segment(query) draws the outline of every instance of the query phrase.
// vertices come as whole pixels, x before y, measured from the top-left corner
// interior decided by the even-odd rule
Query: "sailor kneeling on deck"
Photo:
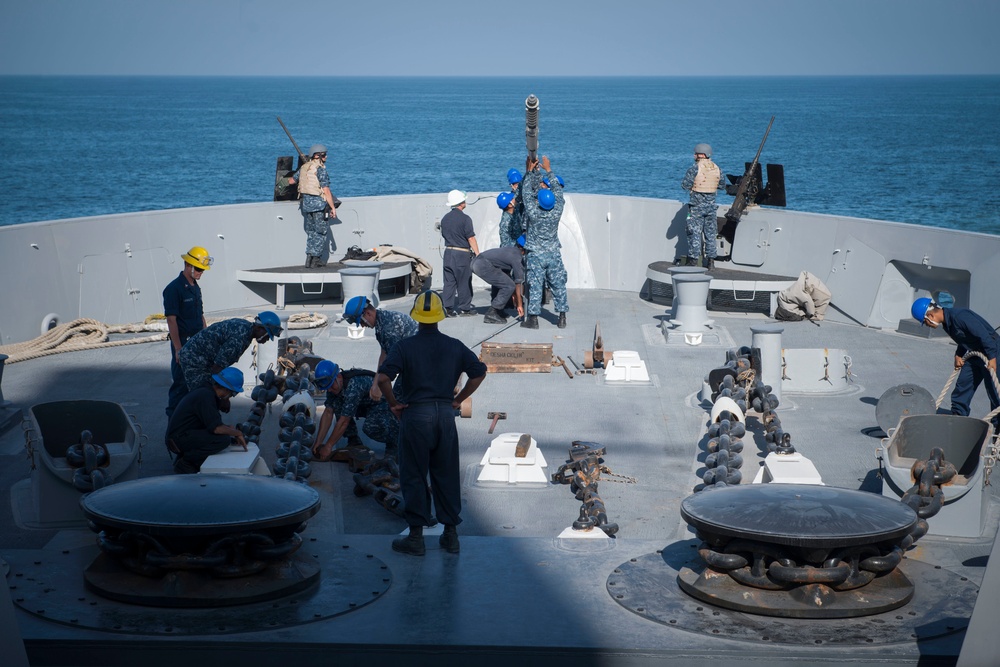
[[[242,392],[244,379],[242,371],[232,366],[212,375],[210,384],[190,391],[179,403],[169,420],[165,438],[168,449],[175,454],[174,471],[180,474],[197,473],[208,456],[218,453],[235,443],[248,448],[242,431],[222,423],[221,408],[233,397]]]
[[[364,419],[362,430],[368,437],[385,445],[385,458],[396,460],[399,426],[397,418],[392,414],[385,400],[373,400],[370,395],[375,376],[374,372],[362,369],[350,369],[342,372],[335,362],[325,360],[316,365],[315,376],[316,386],[326,391],[325,410],[321,416],[313,451],[317,461],[333,461],[336,444],[348,431],[355,419]],[[335,417],[336,421],[328,438],[324,438]]]

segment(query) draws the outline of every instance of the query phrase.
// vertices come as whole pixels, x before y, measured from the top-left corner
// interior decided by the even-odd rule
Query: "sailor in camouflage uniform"
[[[688,251],[684,264],[691,266],[698,266],[701,258],[703,236],[705,244],[704,251],[706,269],[713,269],[717,251],[716,239],[718,234],[716,197],[716,190],[724,188],[724,181],[719,167],[711,161],[712,150],[709,144],[701,143],[694,146],[695,162],[687,171],[682,181],[682,188],[690,191],[689,210],[686,233],[687,237]]]
[[[499,241],[500,247],[510,247],[515,245],[517,237],[521,235],[514,227],[515,193],[511,192],[503,192],[498,195],[496,202],[498,206],[502,211],[501,219],[499,225]]]
[[[342,371],[333,363],[331,369],[317,374],[317,385],[327,391],[325,403],[326,408],[320,420],[314,447],[314,452],[319,461],[330,461],[336,444],[345,434],[355,419],[365,419],[361,430],[370,438],[385,445],[385,458],[396,459],[398,452],[399,422],[389,409],[388,402],[381,400],[373,400],[371,396],[375,373],[361,368]],[[336,414],[336,421],[328,438],[323,439],[333,421]]]
[[[301,166],[291,182],[297,182],[300,199],[300,208],[304,221],[304,228],[307,235],[305,268],[322,268],[327,264],[322,258],[328,244],[329,223],[328,217],[336,218],[335,199],[331,193],[329,177],[325,165],[327,157],[327,148],[320,143],[310,147],[309,162]]]
[[[517,170],[512,168],[508,171],[507,176],[511,191],[500,193],[497,198],[497,205],[503,211],[499,227],[499,235],[500,247],[514,246],[518,237],[524,233],[523,224],[523,205],[519,200],[520,184],[522,180],[522,174]]]
[[[560,252],[561,245],[558,238],[558,226],[565,205],[562,185],[553,175],[548,157],[542,156],[541,167],[546,171],[551,187],[542,188],[542,175],[538,168],[539,161],[528,164],[528,171],[521,184],[522,198],[525,209],[527,259],[526,263],[529,300],[526,317],[520,326],[530,328],[538,328],[537,317],[540,313],[544,286],[547,281],[551,290],[555,309],[559,313],[558,328],[565,328],[568,303],[566,287],[567,275]]]
[[[237,318],[225,320],[209,326],[191,337],[180,350],[179,359],[186,384],[190,391],[210,383],[213,375],[236,363],[254,340],[261,344],[275,338],[282,330],[279,317],[271,311],[263,311],[257,315],[253,322]]]
[[[380,354],[376,368],[381,366],[392,347],[402,339],[416,334],[419,325],[409,315],[401,312],[377,309],[363,296],[351,298],[345,306],[345,318],[349,323],[375,329],[376,338],[380,345]],[[377,384],[372,384],[372,400],[381,400],[381,394]],[[400,379],[396,378],[397,390]]]

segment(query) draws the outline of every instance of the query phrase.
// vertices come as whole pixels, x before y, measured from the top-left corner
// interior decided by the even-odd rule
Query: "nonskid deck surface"
[[[665,308],[621,291],[570,291],[569,327],[557,330],[553,313],[544,312],[537,331],[514,326],[489,339],[495,342],[553,343],[553,354],[582,363],[599,321],[606,350],[636,350],[648,368],[652,382],[637,386],[610,385],[599,375],[568,376],[557,366],[549,373],[491,374],[473,397],[473,418],[457,420],[462,448],[463,497],[462,554],[453,557],[436,549],[436,538],[428,537],[429,553],[423,560],[392,553],[389,542],[406,524],[368,498],[357,498],[345,463],[314,463],[310,485],[321,493],[323,507],[303,535],[319,560],[334,549],[358,550],[385,564],[393,581],[383,596],[351,613],[254,634],[255,641],[295,642],[304,660],[307,646],[336,645],[362,661],[379,645],[412,657],[431,650],[455,650],[495,659],[502,645],[540,660],[586,660],[599,653],[642,662],[642,655],[676,658],[687,665],[710,661],[704,651],[711,645],[716,659],[728,655],[776,662],[820,656],[815,647],[769,644],[722,633],[722,640],[654,623],[623,608],[607,593],[607,578],[619,564],[665,549],[690,549],[695,539],[679,516],[679,503],[698,486],[708,413],[696,396],[708,371],[723,363],[728,345],[750,345],[752,326],[773,322],[764,316],[713,313],[720,345],[668,345],[659,328]],[[880,332],[843,324],[785,323],[783,348],[844,349],[851,357],[854,380],[845,390],[829,395],[785,394],[778,412],[799,451],[812,459],[827,485],[878,491],[875,452],[881,433],[875,421],[875,403],[886,389],[902,383],[918,384],[936,396],[951,372],[952,347],[947,342]],[[166,344],[157,343],[57,355],[8,366],[4,376],[4,396],[24,408],[44,401],[90,398],[120,402],[137,418],[150,439],[142,455],[142,476],[172,474],[162,440],[165,399],[169,382]],[[553,472],[574,440],[596,441],[607,448],[606,464],[624,480],[599,485],[610,519],[620,527],[616,540],[560,540],[555,537],[577,517],[579,505],[567,486],[508,488],[476,484],[480,460],[490,443],[488,411],[507,412],[495,432],[531,432]],[[41,558],[74,582],[74,568],[89,561],[94,548],[90,531],[22,530],[5,502],[0,529],[0,553],[16,570]],[[996,501],[983,539],[924,538],[909,556],[947,569],[978,583],[981,579],[997,522]],[[320,311],[332,316],[327,328],[292,332],[313,341],[314,352],[343,366],[373,367],[379,349],[370,329],[361,340],[348,339],[346,324],[333,322],[341,307],[290,307],[284,312]],[[84,629],[19,612],[23,637],[33,646],[48,640],[98,639],[128,646],[141,636]],[[961,635],[930,641],[848,649],[843,659],[916,661],[920,654],[956,654]],[[0,482],[6,490],[30,474],[19,429],[0,437]],[[474,316],[445,319],[441,330],[473,346],[501,329]],[[212,648],[255,654],[245,635],[222,632],[210,638]],[[759,434],[744,452],[745,484],[753,477],[766,446]],[[383,308],[407,311],[409,297],[382,302]],[[277,434],[278,404],[265,423],[265,434]],[[972,414],[988,412],[985,396],[977,395]],[[234,400],[233,418],[249,408],[249,399]],[[488,294],[477,290],[474,301],[484,313]],[[268,464],[274,461],[273,446],[261,446]],[[837,648],[828,645],[822,656],[837,659]],[[204,647],[204,636],[186,638]],[[165,639],[179,650],[184,641]]]

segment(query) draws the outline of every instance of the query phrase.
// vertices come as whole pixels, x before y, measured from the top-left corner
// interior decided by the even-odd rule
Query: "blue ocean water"
[[[276,157],[293,152],[275,117],[281,116],[303,149],[319,141],[329,146],[333,191],[339,197],[466,190],[497,191],[506,187],[505,172],[524,161],[524,99],[532,92],[541,99],[539,146],[572,191],[684,199],[679,183],[698,141],[713,144],[715,159],[726,173],[742,173],[743,163],[753,158],[771,115],[776,117],[761,160],[784,165],[789,208],[1000,234],[1000,76],[973,77],[578,78],[474,78],[0,77],[0,160],[8,177],[0,206],[0,224],[142,210],[263,201],[271,198]]]

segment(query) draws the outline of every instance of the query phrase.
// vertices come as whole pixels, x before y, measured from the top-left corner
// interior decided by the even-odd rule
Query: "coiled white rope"
[[[162,342],[168,340],[166,319],[161,316],[151,316],[142,324],[108,325],[93,319],[81,318],[55,327],[36,338],[29,341],[0,346],[0,354],[8,354],[7,365],[28,360],[65,352],[121,346],[153,342]],[[322,327],[328,323],[328,316],[316,313],[295,313],[288,318],[288,329],[305,329]],[[158,334],[113,341],[109,340],[110,334],[132,334],[152,331]],[[220,321],[226,318],[213,318],[209,323]],[[254,315],[242,318],[252,320]]]

